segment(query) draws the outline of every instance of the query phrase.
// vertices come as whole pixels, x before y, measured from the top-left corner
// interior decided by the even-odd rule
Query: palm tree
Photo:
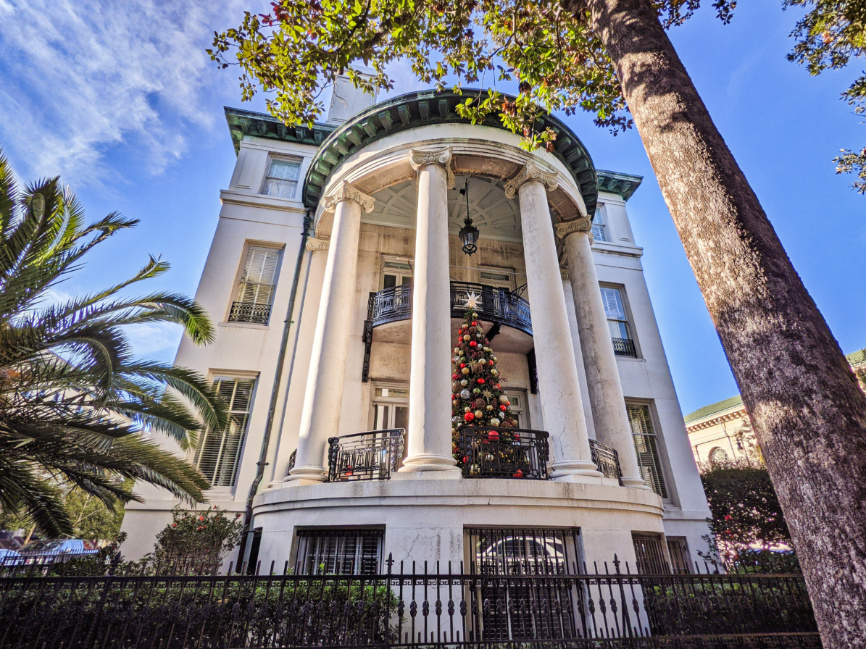
[[[0,509],[25,516],[47,535],[71,534],[73,524],[64,506],[62,492],[75,486],[111,507],[140,498],[122,487],[126,477],[160,486],[188,502],[203,502],[208,481],[184,459],[163,448],[151,435],[158,432],[175,439],[183,450],[193,447],[203,426],[224,427],[227,417],[225,408],[203,377],[189,370],[151,361],[136,360],[122,330],[126,324],[177,322],[197,344],[211,342],[214,330],[203,308],[184,296],[159,292],[135,299],[119,295],[129,287],[167,271],[168,265],[154,256],[131,278],[95,293],[53,304],[51,288],[80,268],[83,255],[113,235],[138,223],[113,213],[90,225],[85,225],[82,206],[70,191],[61,188],[58,178],[41,180],[19,192],[6,159],[0,151]]]

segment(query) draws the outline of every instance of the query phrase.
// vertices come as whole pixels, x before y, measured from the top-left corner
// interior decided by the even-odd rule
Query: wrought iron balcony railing
[[[611,447],[594,440],[589,440],[591,454],[591,458],[599,471],[607,478],[612,478],[621,481],[621,469],[617,451]]]
[[[612,338],[615,355],[622,356],[637,357],[635,345],[633,340],[626,338]]]
[[[515,292],[502,288],[479,284],[460,282],[450,282],[450,298],[452,317],[463,318],[467,297],[470,292],[480,296],[481,300],[477,310],[480,319],[512,327],[532,335],[532,330],[529,303]],[[412,315],[412,297],[413,287],[409,285],[399,285],[370,294],[368,305],[368,320],[371,328],[396,321],[410,319]]]
[[[473,427],[466,426],[460,430],[460,452],[462,456],[462,469],[464,478],[531,479],[548,480],[547,465],[549,458],[548,432],[515,428]]]
[[[392,472],[396,472],[402,460],[405,441],[405,430],[401,428],[366,432],[331,438],[329,440],[329,469],[328,482],[368,480],[388,480]]]
[[[271,304],[266,304],[246,302],[234,302],[231,309],[228,320],[230,322],[243,322],[267,325],[269,319],[271,308]]]

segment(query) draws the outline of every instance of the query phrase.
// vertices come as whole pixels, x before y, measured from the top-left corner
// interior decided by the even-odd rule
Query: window
[[[724,463],[728,461],[729,457],[728,453],[723,449],[719,447],[715,447],[710,451],[709,455],[709,459],[711,463]]]
[[[312,529],[297,531],[297,552],[295,564],[295,573],[301,575],[324,574],[351,575],[364,575],[377,574],[381,563],[384,529]]]
[[[627,404],[627,410],[632,430],[637,459],[641,474],[646,483],[659,495],[663,498],[668,498],[657,438],[652,422],[649,406],[644,404]]]
[[[510,574],[515,572],[546,573],[569,573],[577,570],[578,529],[491,528],[467,528],[465,531],[467,544],[468,560],[474,564],[482,574],[496,573],[501,574]]]
[[[390,260],[386,259],[384,263],[383,276],[383,289],[393,288],[397,286],[411,286],[413,282],[412,272],[412,268],[409,260]]]
[[[480,283],[483,285],[501,288],[511,291],[514,288],[513,283],[513,272],[507,269],[495,268],[482,268],[480,271]]]
[[[516,416],[518,423],[518,428],[530,428],[528,409],[526,407],[526,395],[524,391],[520,391],[509,388],[506,393],[510,402],[510,409]]]
[[[637,563],[637,570],[639,574],[669,574],[671,571],[665,552],[662,534],[640,533],[636,532],[632,534]]]
[[[603,206],[598,206],[595,213],[592,223],[591,232],[593,237],[596,242],[605,242],[609,240],[606,233],[607,228]]]
[[[207,430],[201,438],[194,460],[194,464],[210,482],[213,487],[234,487],[244,441],[248,426],[255,380],[248,378],[226,377],[217,377],[214,382],[214,388],[228,405],[230,413],[228,426],[223,431]]]
[[[255,246],[248,246],[243,270],[239,283],[236,299],[233,303],[229,316],[229,322],[246,322],[266,325],[268,323],[275,289],[275,285],[281,250],[274,248]]]
[[[616,355],[636,357],[636,349],[633,341],[630,336],[628,318],[626,312],[621,288],[601,286],[600,289],[614,349]]]
[[[271,159],[267,175],[262,192],[264,195],[286,198],[294,198],[296,193],[299,178],[300,164],[300,160],[276,159]]]
[[[688,548],[687,539],[684,537],[667,537],[667,545],[672,567],[674,574],[691,574],[691,560]]]
[[[408,427],[408,404],[409,392],[406,386],[389,387],[380,385],[374,388],[372,424],[372,430],[385,430]]]

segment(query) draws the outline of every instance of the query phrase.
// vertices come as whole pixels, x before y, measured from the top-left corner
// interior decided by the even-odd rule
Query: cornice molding
[[[329,248],[329,240],[315,238],[313,237],[308,239],[305,245],[306,249],[311,252],[323,251],[327,251]]]
[[[322,208],[326,211],[331,212],[335,211],[338,203],[344,201],[354,201],[361,207],[362,211],[368,213],[372,212],[376,201],[373,197],[363,193],[346,181],[342,181],[324,200]]]
[[[455,188],[455,180],[453,172],[451,168],[452,152],[451,147],[443,147],[443,148],[427,150],[410,150],[409,158],[411,167],[417,174],[423,166],[430,165],[438,165],[443,166],[447,174],[447,184],[448,188]]]
[[[546,187],[547,191],[553,191],[559,186],[558,176],[555,172],[551,172],[544,169],[533,161],[528,161],[518,175],[505,184],[505,193],[507,198],[511,199],[515,198],[520,187],[526,183],[532,181],[539,181]]]

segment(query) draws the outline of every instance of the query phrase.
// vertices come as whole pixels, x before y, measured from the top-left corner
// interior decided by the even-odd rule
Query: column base
[[[297,466],[292,469],[289,474],[284,480],[287,486],[300,486],[312,484],[316,484],[324,482],[326,478],[326,473],[325,468],[321,466],[308,465],[306,466]]]
[[[413,479],[462,479],[462,472],[456,465],[456,459],[435,455],[416,455],[408,457],[403,461],[403,465],[392,478]]]
[[[550,466],[550,476],[552,480],[563,482],[597,482],[604,477],[602,473],[598,471],[594,463],[585,461],[577,461],[555,463]]]
[[[625,487],[635,488],[648,490],[651,488],[644,482],[643,478],[637,477],[630,477],[623,476],[621,479],[622,485]]]

